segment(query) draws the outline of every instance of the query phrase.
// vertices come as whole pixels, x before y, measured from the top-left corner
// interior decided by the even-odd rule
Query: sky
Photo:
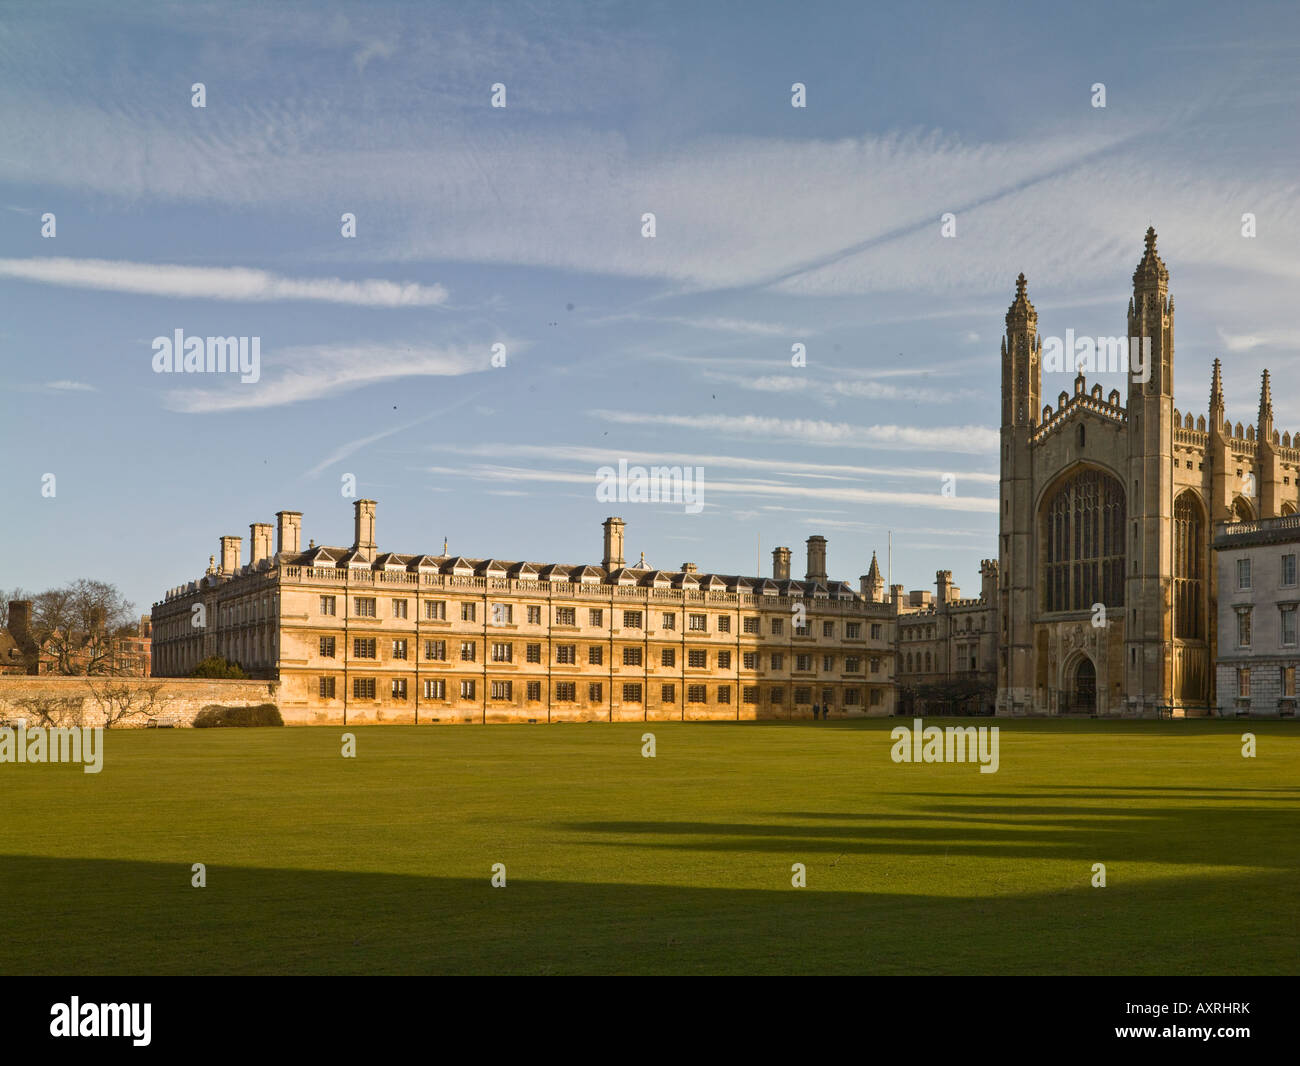
[[[38,591],[82,576],[115,582],[142,614],[170,588],[201,576],[223,533],[242,536],[283,509],[303,511],[303,543],[352,544],[352,495],[376,499],[378,549],[541,561],[598,564],[605,516],[625,518],[628,562],[722,573],[770,573],[772,548],[790,545],[801,577],[807,536],[826,536],[830,577],[856,583],[875,553],[893,583],[931,589],[938,569],[978,596],[980,559],[994,556],[1002,321],[1023,270],[1043,335],[1120,336],[1146,227],[1155,226],[1176,304],[1175,404],[1205,414],[1212,359],[1222,357],[1229,419],[1254,422],[1262,368],[1271,368],[1277,428],[1300,431],[1300,196],[1300,9],[1290,4],[472,3],[66,3],[43,0],[0,8],[0,588]],[[620,463],[701,468],[704,506],[598,498],[599,470]],[[183,335],[258,338],[257,381],[229,373],[160,373],[155,339]],[[1072,388],[1073,372],[1045,375],[1044,398]]]

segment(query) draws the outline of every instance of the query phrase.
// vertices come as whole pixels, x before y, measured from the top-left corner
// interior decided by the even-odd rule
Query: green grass
[[[1000,772],[981,775],[973,765],[894,765],[887,722],[355,728],[358,758],[340,758],[340,728],[111,732],[101,774],[75,767],[0,764],[0,972],[100,974],[281,973],[921,973],[1218,974],[1295,972],[1300,954],[1300,736],[1295,723],[1001,721]],[[1258,735],[1258,757],[1241,757],[1242,732]],[[656,733],[658,758],[642,758],[640,735]],[[207,888],[189,887],[194,862],[207,864]],[[489,886],[493,863],[507,865],[507,888]],[[1093,863],[1106,863],[1108,887],[1091,888]],[[791,887],[791,864],[806,864],[807,888]]]

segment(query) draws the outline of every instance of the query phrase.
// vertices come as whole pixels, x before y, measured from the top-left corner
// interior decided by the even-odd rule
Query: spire
[[[1265,369],[1262,376],[1262,382],[1259,411],[1257,425],[1258,432],[1257,439],[1271,443],[1273,435],[1273,414],[1269,371]]]
[[[1007,313],[1006,321],[1009,328],[1015,320],[1023,321],[1036,318],[1036,311],[1027,296],[1027,284],[1025,276],[1022,271],[1018,276],[1016,283],[1016,295]]]
[[[1221,411],[1224,407],[1224,399],[1221,372],[1221,360],[1217,358],[1213,361],[1212,380],[1209,404],[1211,411],[1217,408]]]
[[[879,569],[875,550],[873,550],[873,555],[870,567],[867,576],[868,580],[874,583],[883,580]]]
[[[1157,235],[1153,227],[1148,227],[1144,240],[1145,248],[1144,255],[1133,276],[1134,286],[1139,287],[1143,282],[1158,287],[1167,287],[1169,274],[1158,254],[1156,246]]]

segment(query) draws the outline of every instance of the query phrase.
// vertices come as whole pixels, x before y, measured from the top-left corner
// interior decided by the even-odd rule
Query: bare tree
[[[103,717],[102,727],[108,728],[139,718],[141,724],[166,716],[173,701],[172,697],[164,692],[164,684],[142,685],[120,680],[105,679],[101,681],[87,681],[87,685]]]
[[[84,699],[79,696],[65,696],[42,693],[19,698],[13,701],[13,706],[18,709],[29,722],[37,726],[56,728],[78,727],[84,724]]]
[[[33,595],[18,585],[10,589],[0,588],[0,629],[7,628],[8,624],[8,606],[11,601],[31,600]]]
[[[37,595],[33,600],[32,636],[43,650],[53,658],[54,672],[60,674],[111,674],[116,670],[115,651],[118,633],[131,625],[133,606],[109,583],[84,578],[75,580],[66,587],[47,590]]]
[[[76,621],[76,611],[73,602],[73,594],[71,588],[56,588],[44,591],[33,597],[31,636],[42,651],[53,657],[53,672],[62,675],[77,673],[74,667],[74,655],[79,644],[75,629]]]

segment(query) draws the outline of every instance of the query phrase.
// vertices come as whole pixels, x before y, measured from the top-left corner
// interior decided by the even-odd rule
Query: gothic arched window
[[[1173,533],[1174,543],[1174,593],[1175,637],[1189,639],[1201,639],[1205,637],[1203,598],[1205,575],[1205,529],[1202,509],[1193,492],[1184,492],[1175,501]]]
[[[1065,481],[1045,504],[1042,513],[1042,540],[1045,562],[1044,608],[1048,611],[1090,610],[1097,602],[1109,607],[1123,607],[1125,570],[1124,526],[1126,506],[1121,485],[1114,477],[1089,467]]]

